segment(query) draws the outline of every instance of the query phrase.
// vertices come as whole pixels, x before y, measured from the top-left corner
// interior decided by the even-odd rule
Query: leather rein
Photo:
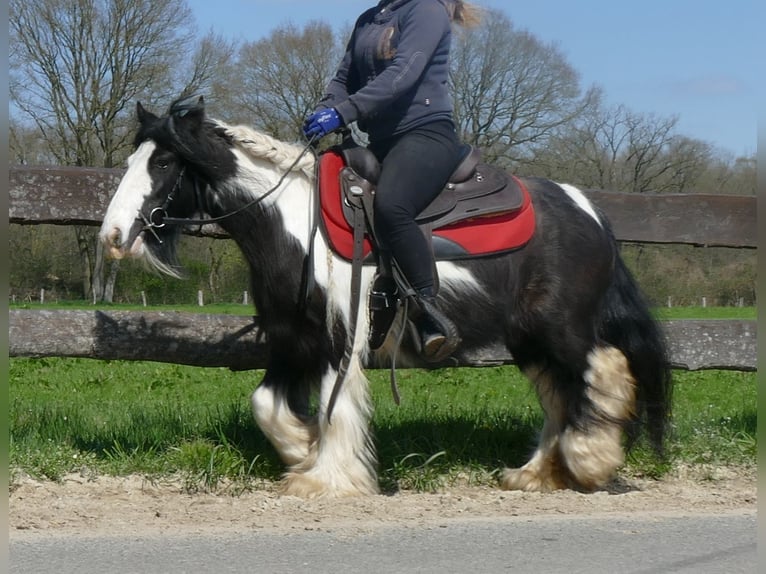
[[[168,217],[167,210],[174,198],[174,194],[179,190],[186,171],[186,164],[181,169],[173,188],[161,206],[153,208],[147,217],[139,208],[137,220],[143,223],[142,231],[150,231],[160,244],[162,241],[155,230],[167,226],[204,225],[216,223],[242,212],[260,203],[280,188],[285,179],[307,152],[311,150],[317,160],[316,151],[314,147],[316,136],[313,136],[304,147],[294,161],[285,171],[274,186],[261,195],[242,206],[232,211],[220,216],[209,218],[180,218]],[[198,204],[202,205],[202,194],[199,179],[195,177],[193,181]]]
[[[313,135],[301,152],[283,174],[275,185],[259,197],[234,210],[223,215],[211,218],[178,218],[168,217],[167,210],[174,198],[174,194],[179,190],[186,171],[186,165],[182,166],[173,188],[161,206],[153,208],[147,217],[139,208],[137,220],[143,223],[142,231],[150,231],[161,245],[162,241],[156,231],[166,226],[206,225],[222,221],[258,204],[276,191],[282,184],[287,176],[310,149],[315,157],[315,170],[318,170],[319,163],[314,144],[318,137]],[[353,350],[355,335],[355,329],[360,296],[361,250],[364,233],[364,215],[360,211],[355,228],[356,259],[354,276],[352,283],[352,303],[351,318],[345,348],[338,367],[337,377],[330,396],[327,412],[328,423],[330,423],[333,410],[341,387],[345,379]],[[304,314],[309,305],[315,282],[313,263],[315,238],[319,219],[319,177],[315,172],[314,183],[315,211],[312,221],[308,251],[304,263],[301,284],[301,296],[298,307],[298,316]],[[198,204],[203,206],[201,186],[197,177],[193,181]],[[395,402],[399,405],[399,395],[395,379],[391,379]]]

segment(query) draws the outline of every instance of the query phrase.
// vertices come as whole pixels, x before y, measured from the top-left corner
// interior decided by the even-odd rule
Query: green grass
[[[47,303],[41,304],[37,302],[13,303],[9,305],[9,309],[34,309],[57,310],[89,310],[122,311],[172,311],[196,313],[215,314],[251,315],[255,312],[253,306],[234,303],[218,303],[201,306],[195,304],[181,305],[153,305],[145,307],[139,304],[116,304],[100,303],[94,304],[84,301],[61,301],[54,303]]]
[[[654,309],[655,316],[661,320],[680,319],[757,319],[757,307],[700,307],[691,306],[689,307],[659,307]]]
[[[253,306],[239,303],[218,303],[201,306],[195,304],[183,305],[155,305],[144,307],[139,304],[115,304],[99,303],[95,305],[86,301],[59,301],[61,302],[40,304],[36,302],[14,303],[9,305],[11,309],[62,309],[105,310],[159,311],[172,311],[215,314],[251,315],[254,311]],[[700,307],[658,307],[654,309],[655,316],[661,320],[678,319],[757,319],[757,307]]]
[[[181,475],[188,491],[227,488],[238,490],[258,487],[264,481],[277,480],[284,469],[272,448],[253,421],[248,398],[263,374],[142,362],[96,361],[81,359],[17,359],[10,359],[10,469],[55,480],[72,471],[97,474],[143,473],[150,476]],[[373,424],[380,462],[379,471],[383,490],[405,489],[430,490],[457,480],[478,484],[491,483],[498,468],[523,464],[533,447],[543,419],[533,390],[513,366],[476,369],[399,370],[398,377],[403,403],[398,408],[391,399],[387,371],[370,371],[375,410]],[[756,465],[756,374],[725,371],[675,372],[674,423],[669,450],[673,464]],[[644,444],[638,444],[627,461],[627,473],[656,476],[668,469],[657,462]]]

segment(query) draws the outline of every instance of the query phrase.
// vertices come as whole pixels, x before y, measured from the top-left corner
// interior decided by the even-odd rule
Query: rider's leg
[[[434,260],[430,245],[415,221],[415,217],[428,206],[445,185],[460,160],[461,145],[450,121],[438,121],[412,130],[387,142],[375,142],[369,147],[381,160],[381,174],[377,186],[375,202],[375,226],[378,239],[386,250],[390,250],[400,269],[415,292],[426,303],[415,305],[421,316],[415,320],[419,327],[426,359],[441,360],[455,348],[457,331],[445,316],[439,313],[434,301],[437,289],[434,274]],[[446,342],[450,344],[442,350]]]

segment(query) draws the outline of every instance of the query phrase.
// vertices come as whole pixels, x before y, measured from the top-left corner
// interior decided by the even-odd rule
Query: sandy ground
[[[449,487],[437,493],[400,492],[396,494],[337,500],[306,500],[278,495],[273,487],[241,494],[220,493],[186,494],[179,481],[153,482],[141,477],[90,477],[74,474],[57,483],[39,481],[23,476],[15,478],[11,485],[9,500],[10,539],[46,536],[92,536],[114,535],[149,536],[165,534],[206,534],[244,532],[265,529],[271,532],[288,532],[292,530],[311,530],[367,532],[386,526],[413,528],[445,525],[454,520],[488,519],[505,517],[536,518],[545,517],[617,515],[648,513],[667,515],[716,514],[755,512],[757,506],[756,469],[728,468],[681,469],[661,480],[618,478],[604,491],[588,494],[566,491],[543,494],[502,491],[486,487]]]

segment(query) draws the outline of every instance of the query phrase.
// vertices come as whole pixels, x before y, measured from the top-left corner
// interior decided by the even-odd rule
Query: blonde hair
[[[242,151],[251,157],[270,161],[281,170],[288,170],[292,166],[293,171],[301,171],[311,179],[314,175],[314,166],[315,160],[311,154],[306,155],[295,165],[291,166],[303,151],[302,147],[282,142],[266,134],[259,132],[252,128],[244,125],[231,126],[216,120],[219,127],[223,129],[228,136],[232,138]]]
[[[477,6],[462,0],[446,0],[445,5],[449,13],[451,21],[465,28],[475,27],[481,23],[482,17],[482,10]]]

